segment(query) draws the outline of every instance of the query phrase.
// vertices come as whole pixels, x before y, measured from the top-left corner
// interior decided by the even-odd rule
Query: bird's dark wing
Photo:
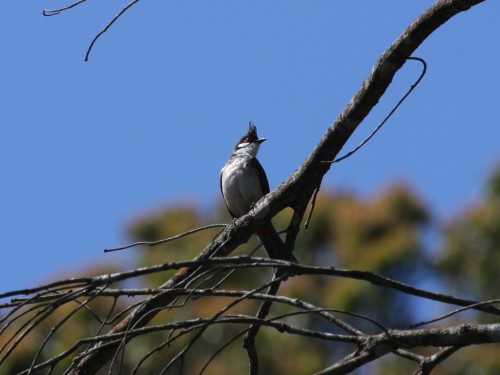
[[[262,196],[263,196],[269,193],[270,191],[269,183],[265,172],[262,166],[259,161],[255,158],[252,158],[250,162],[257,172],[261,186],[262,192]]]

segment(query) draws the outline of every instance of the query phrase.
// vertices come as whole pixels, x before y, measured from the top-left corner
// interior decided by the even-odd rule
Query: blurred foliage
[[[310,226],[307,230],[302,229],[297,239],[295,254],[301,263],[370,271],[413,285],[480,300],[497,298],[499,294],[496,282],[497,266],[500,262],[500,167],[489,179],[484,199],[455,216],[444,226],[441,248],[430,248],[426,236],[433,221],[429,210],[411,189],[403,185],[392,186],[371,197],[363,197],[344,191],[323,191],[318,197]],[[300,298],[318,306],[352,312],[370,317],[386,327],[405,328],[425,317],[434,317],[445,311],[442,305],[434,304],[364,282],[343,278],[311,276],[289,278],[281,287],[279,294]],[[351,346],[288,335],[269,328],[261,328],[256,341],[262,374],[308,374],[325,367],[355,349]],[[187,355],[183,363],[185,374],[198,373],[222,345],[229,344],[227,348],[213,359],[204,374],[239,374],[248,372],[246,353],[241,344],[241,337],[228,344],[245,330],[245,326],[220,324],[207,328]],[[156,241],[209,223],[230,221],[224,206],[221,202],[210,217],[193,205],[182,204],[137,218],[128,228],[128,236],[133,241]],[[193,258],[218,234],[215,228],[157,246],[131,249],[136,255],[135,267]],[[432,374],[500,374],[500,359],[496,354],[500,348],[497,344],[464,349],[439,366]],[[89,311],[83,309],[59,328],[42,358],[47,358],[71,345],[77,337],[91,336],[98,329]],[[230,298],[202,298],[189,300],[184,306],[160,313],[152,323],[157,324],[211,316],[229,303]],[[69,314],[70,306],[59,309],[22,342],[5,373],[14,373],[18,364],[24,364],[32,359],[34,353],[53,326]],[[271,279],[273,270],[244,269],[233,273],[215,274],[210,280],[195,286],[207,287],[223,279],[222,289],[250,290]],[[148,351],[166,340],[170,332],[164,331],[133,339],[126,348],[122,368],[112,373],[130,373],[133,367]],[[141,368],[140,374],[158,374],[190,338],[186,337],[172,345],[163,348],[149,357]],[[389,356],[369,367],[370,374],[392,374],[411,373],[417,369],[412,362]],[[295,315],[284,319],[306,328],[337,332],[330,324],[310,315]],[[364,320],[340,313],[338,317],[367,332],[379,332],[379,328]],[[142,287],[157,287],[170,277],[171,271],[144,277],[140,281]],[[260,304],[254,301],[245,301],[231,309],[230,313],[255,314]],[[266,256],[256,239],[252,239],[232,254],[248,254],[257,249],[256,256]],[[447,325],[473,319],[486,321],[485,316],[468,312],[442,322]],[[114,300],[104,299],[90,303],[93,310],[105,317]],[[286,228],[292,213],[288,209],[272,220],[278,229]],[[278,316],[291,311],[290,307],[274,304],[270,316]],[[120,299],[117,303],[125,305],[135,301]],[[430,349],[423,349],[423,353],[431,353]]]
[[[487,186],[484,200],[459,214],[445,227],[445,232],[443,250],[439,265],[440,269],[446,277],[450,287],[461,293],[468,293],[479,299],[489,299],[498,298],[499,286],[494,282],[499,271],[498,266],[500,262],[500,166],[491,177]]]

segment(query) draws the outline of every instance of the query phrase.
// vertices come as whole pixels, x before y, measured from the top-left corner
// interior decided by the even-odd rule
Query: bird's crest
[[[256,126],[250,121],[248,126],[248,130],[246,135],[245,137],[247,140],[247,142],[251,142],[256,140],[258,139]]]

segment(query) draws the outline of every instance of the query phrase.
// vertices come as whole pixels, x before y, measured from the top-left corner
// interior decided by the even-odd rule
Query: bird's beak
[[[267,139],[265,138],[260,138],[255,141],[255,142],[259,143],[259,144],[265,141]]]

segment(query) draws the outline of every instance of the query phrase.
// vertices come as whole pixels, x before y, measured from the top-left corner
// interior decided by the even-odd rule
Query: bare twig
[[[432,370],[439,364],[448,358],[454,353],[458,351],[462,347],[456,346],[446,347],[441,349],[436,353],[430,356],[423,359],[421,363],[421,369],[415,374],[426,375],[430,375]]]
[[[500,303],[500,299],[494,299],[496,300],[491,300],[483,301],[471,304],[442,315],[436,318],[421,322],[410,325],[410,328],[415,328],[432,323],[434,323],[440,321],[457,314],[461,312],[469,310],[479,306],[485,306],[483,305],[489,306]]]
[[[308,215],[304,224],[304,228],[307,229],[308,229],[312,215],[314,211],[316,202],[317,196],[320,190],[320,188],[321,182],[316,188],[314,191],[311,201],[311,207]]]
[[[111,26],[128,10],[134,5],[140,1],[141,0],[133,0],[124,7],[120,12],[116,14],[100,32],[95,35],[89,46],[85,55],[85,61],[88,61],[90,53],[94,45],[99,38],[105,33],[106,33]]]
[[[346,154],[332,161],[326,161],[329,163],[336,163],[346,159],[351,156],[366,144],[382,127],[392,116],[399,107],[406,99],[410,94],[418,85],[425,75],[427,68],[427,64],[424,59],[417,57],[408,57],[408,60],[413,60],[421,62],[423,66],[421,74],[415,82],[405,94],[397,103],[379,125],[374,129],[370,135],[366,138],[356,147],[350,151]]]
[[[175,240],[207,229],[218,228],[223,228],[227,227],[227,224],[212,224],[190,230],[180,234],[167,238],[156,241],[141,241],[130,244],[124,246],[106,249],[105,248],[104,252],[112,252],[127,249],[133,247],[144,245],[153,246],[161,244]]]
[[[50,10],[48,9],[44,9],[43,11],[43,15],[46,16],[53,16],[59,14],[63,11],[70,9],[86,1],[87,0],[79,0],[67,6],[60,8]]]
[[[223,345],[214,353],[212,355],[208,360],[201,370],[199,374],[200,375],[202,375],[217,355],[218,355],[229,346],[238,339],[246,333],[246,329],[236,335],[232,338],[226,342],[227,343]]]
[[[392,116],[399,107],[406,99],[410,94],[418,85],[425,75],[427,68],[427,64],[424,59],[417,57],[408,57],[408,60],[415,60],[420,62],[423,64],[423,68],[421,74],[415,82],[405,94],[397,103],[379,125],[374,129],[370,135],[366,138],[356,147],[343,156],[339,157],[332,161],[324,161],[324,162],[333,164],[341,161],[346,159],[351,156],[369,142],[372,138]],[[317,195],[320,189],[321,181],[320,181],[314,191],[311,202],[311,208],[304,224],[304,228],[307,229],[309,225],[312,215],[314,211],[316,200]]]
[[[243,345],[246,350],[249,361],[249,374],[258,374],[258,356],[257,351],[255,347],[255,338],[260,327],[260,324],[252,324],[249,328],[244,337],[243,341]],[[257,313],[256,317],[260,320],[265,320],[265,319],[269,313],[272,303],[270,300],[265,300],[261,305]],[[282,282],[277,279],[281,278],[277,270],[274,275],[273,280],[278,280],[278,281],[270,285],[266,294],[269,295],[276,295]],[[286,275],[280,275],[284,277]]]

